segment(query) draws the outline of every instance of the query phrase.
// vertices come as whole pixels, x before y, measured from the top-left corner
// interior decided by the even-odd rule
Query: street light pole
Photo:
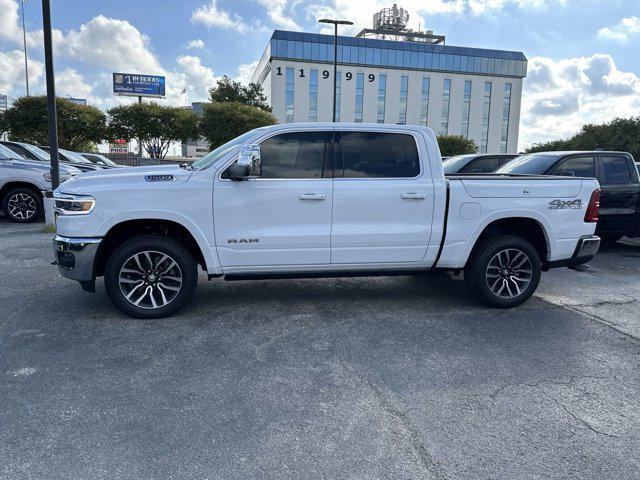
[[[28,59],[27,52],[26,33],[25,23],[24,6],[24,2],[29,0],[21,0],[21,12],[22,18],[23,34],[24,50],[25,72],[26,94],[27,98],[29,95],[29,89],[28,68]]]
[[[353,25],[353,22],[344,20],[326,19],[321,19],[317,22],[322,23],[334,24],[334,53],[333,92],[333,122],[336,123],[336,108],[337,86],[337,43],[338,25]]]
[[[59,168],[58,145],[57,116],[56,106],[55,83],[53,59],[52,34],[50,4],[49,0],[42,0],[45,65],[46,76],[49,140],[51,163],[52,189],[55,190],[59,185]]]

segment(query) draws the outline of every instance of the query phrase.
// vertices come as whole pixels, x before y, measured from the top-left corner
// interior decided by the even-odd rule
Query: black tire
[[[37,190],[26,187],[17,187],[8,191],[2,200],[2,207],[5,214],[12,222],[21,223],[31,223],[43,217],[44,210],[42,197]]]
[[[134,238],[125,242],[113,252],[106,263],[105,272],[105,285],[108,295],[116,306],[126,314],[136,318],[147,319],[171,316],[181,309],[194,293],[198,279],[197,263],[190,251],[176,239],[155,234],[151,234]],[[176,278],[179,274],[181,281],[179,287],[175,282],[171,291],[161,282],[167,282],[160,273],[169,263],[172,259],[176,266],[167,273],[166,278]],[[168,255],[169,259],[145,271],[149,264],[145,252],[160,258]],[[129,274],[121,271],[132,272],[128,268],[134,263],[136,255],[141,255],[142,265],[139,270],[144,274],[135,273]],[[140,291],[147,295],[138,305],[133,304]],[[155,302],[162,303],[170,298],[168,303],[157,307]],[[128,293],[132,300],[126,299],[125,290],[131,288]],[[152,306],[142,306],[149,302],[153,302]],[[125,277],[132,274],[133,281]],[[148,272],[157,272],[157,276]],[[130,292],[137,287],[137,292]],[[145,293],[150,288],[151,294]]]
[[[475,247],[464,269],[464,279],[469,290],[478,300],[487,305],[500,308],[510,308],[520,305],[530,298],[536,290],[541,276],[541,261],[538,253],[531,243],[521,237],[514,235],[490,236]],[[520,252],[529,259],[523,271],[512,272],[510,268],[515,268],[515,263],[522,261],[523,257],[518,255],[516,262],[509,268],[505,269],[489,265],[497,258],[502,266],[502,260],[497,254],[507,252]],[[507,285],[508,292],[498,292],[502,295],[510,295],[512,291],[516,294],[508,299],[491,291],[491,285],[495,285],[497,281],[496,290]],[[520,280],[520,275],[529,279],[525,287],[524,280]],[[508,261],[504,260],[505,266],[508,267]],[[524,273],[526,270],[530,270],[530,274]],[[514,275],[518,282],[513,280]],[[518,285],[517,289],[513,285]]]

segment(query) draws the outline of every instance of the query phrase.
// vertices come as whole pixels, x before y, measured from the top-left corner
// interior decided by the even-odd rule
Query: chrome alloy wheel
[[[36,201],[32,196],[25,193],[16,193],[8,199],[7,205],[9,214],[14,218],[22,220],[27,220],[32,218],[37,213],[37,206]]]
[[[532,264],[528,255],[519,249],[513,248],[509,248],[500,251],[491,258],[486,270],[486,281],[490,291],[497,297],[509,299],[514,298],[520,295],[527,289],[531,282],[532,278]]]
[[[143,251],[133,255],[126,260],[120,270],[118,280],[121,291],[126,300],[135,306],[146,309],[156,309],[166,306],[177,297],[181,290],[183,281],[182,271],[175,260],[170,256],[164,253],[156,251]]]

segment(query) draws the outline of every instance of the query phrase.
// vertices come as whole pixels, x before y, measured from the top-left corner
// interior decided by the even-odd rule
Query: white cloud
[[[619,70],[611,56],[606,54],[596,54],[589,57],[578,57],[563,59],[558,61],[543,57],[534,57],[529,60],[529,73],[523,84],[520,147],[525,147],[534,143],[568,137],[574,134],[586,123],[600,123],[618,117],[635,116],[640,108],[640,77],[633,73]]]
[[[605,39],[619,41],[625,43],[629,41],[632,36],[640,36],[640,17],[634,16],[623,18],[617,25],[610,27],[605,27],[598,30],[598,36]]]
[[[16,42],[22,41],[22,32],[19,26],[19,7],[17,2],[13,0],[0,0],[0,37]]]
[[[301,28],[292,18],[294,11],[293,12],[295,5],[299,2],[295,1],[291,2],[288,0],[258,0],[256,1],[265,7],[268,17],[275,26],[292,30],[300,30]]]
[[[205,44],[203,40],[199,39],[195,39],[190,41],[187,45],[187,49],[205,49]]]
[[[60,72],[56,72],[56,94],[61,97],[70,96],[76,98],[82,98],[87,99],[89,103],[93,103],[91,98],[93,89],[92,85],[86,83],[83,75],[71,68],[66,68]]]
[[[180,97],[180,103],[184,103],[184,96],[180,96],[185,87],[187,90],[187,96],[190,101],[206,101],[209,97],[209,89],[217,84],[217,79],[212,69],[203,65],[199,57],[187,55],[183,55],[176,58],[177,67],[176,71],[170,73],[167,79],[167,83],[173,85],[174,90],[172,94]]]
[[[6,52],[0,52],[0,92],[15,97],[20,96],[25,94],[25,82],[24,55],[23,51],[17,50]],[[41,82],[44,72],[44,64],[34,59],[29,58],[29,78],[30,90],[34,92],[41,88]]]
[[[247,26],[238,15],[231,15],[227,12],[219,8],[216,0],[209,0],[209,3],[203,5],[194,11],[190,20],[195,23],[200,23],[210,27],[214,27],[231,29],[242,32],[247,30]]]
[[[259,62],[260,61],[256,60],[245,64],[241,64],[238,68],[237,74],[235,79],[245,85],[248,85],[250,82],[254,72]]]

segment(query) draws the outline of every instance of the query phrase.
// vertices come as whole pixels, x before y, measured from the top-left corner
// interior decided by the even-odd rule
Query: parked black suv
[[[545,152],[523,155],[501,168],[495,173],[530,174],[557,175],[596,178],[601,185],[600,212],[596,233],[606,242],[612,243],[624,236],[633,237],[640,237],[640,180],[638,170],[631,154],[623,152],[599,151],[582,151],[580,152]]]

